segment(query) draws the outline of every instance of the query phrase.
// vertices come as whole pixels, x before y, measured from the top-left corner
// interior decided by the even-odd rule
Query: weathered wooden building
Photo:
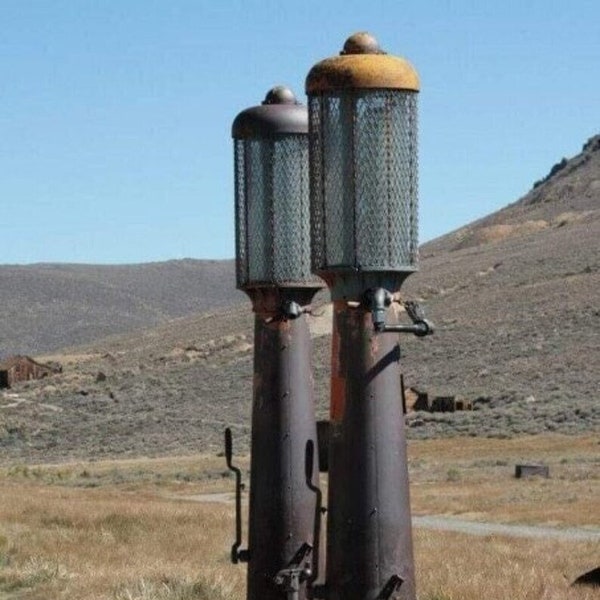
[[[404,392],[404,401],[407,411],[449,412],[473,410],[473,403],[462,396],[454,395],[433,395],[430,393],[411,387]]]
[[[8,388],[18,382],[36,379],[41,379],[50,375],[61,371],[60,367],[38,363],[32,357],[17,355],[8,358],[0,362],[0,388]]]
[[[428,395],[428,393],[417,389],[418,388],[410,387],[406,390],[405,395],[406,400],[405,402],[407,411],[415,411],[430,410]]]

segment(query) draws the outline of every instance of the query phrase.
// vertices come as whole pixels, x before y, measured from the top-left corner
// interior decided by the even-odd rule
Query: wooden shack
[[[430,410],[429,399],[428,393],[417,389],[411,386],[406,392],[407,402],[407,406],[409,410],[418,411],[426,411]]]
[[[432,395],[427,392],[419,390],[415,388],[408,388],[405,393],[406,405],[409,411],[447,412],[464,411],[468,411],[473,410],[473,402],[460,396],[450,396]]]
[[[61,371],[60,367],[42,364],[27,356],[16,355],[6,359],[0,363],[0,388],[9,388],[18,382],[40,379]]]
[[[465,411],[472,410],[473,406],[471,401],[459,396],[436,396],[432,399],[430,408],[431,412],[446,412]]]
[[[456,409],[456,396],[437,396],[433,398],[431,405],[431,412],[454,412]]]

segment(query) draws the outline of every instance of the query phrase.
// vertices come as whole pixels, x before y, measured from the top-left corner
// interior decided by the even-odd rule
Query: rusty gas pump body
[[[307,310],[314,295],[324,284],[310,272],[310,254],[308,155],[308,123],[306,107],[299,104],[289,88],[277,87],[268,92],[263,104],[242,111],[233,122],[235,172],[237,284],[250,297],[255,315],[254,370],[252,410],[251,465],[248,548],[241,549],[240,475],[238,471],[236,542],[232,550],[232,560],[248,562],[247,600],[278,600],[290,596],[303,600],[313,571],[312,558],[318,493],[307,484],[307,471],[317,473],[315,456],[316,430]],[[227,435],[227,459],[231,469],[231,435]]]
[[[415,590],[407,459],[400,384],[400,349],[398,333],[407,332],[425,336],[433,330],[417,308],[407,312],[413,323],[399,324],[403,309],[398,292],[405,278],[417,269],[417,118],[418,74],[406,60],[383,53],[374,37],[363,33],[349,37],[340,55],[316,63],[305,80],[309,103],[312,251],[312,270],[328,283],[334,304],[332,353],[326,586],[323,594],[330,600],[373,600],[390,597],[415,600]]]

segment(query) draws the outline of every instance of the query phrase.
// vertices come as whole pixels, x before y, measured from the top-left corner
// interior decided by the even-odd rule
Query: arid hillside
[[[436,335],[424,340],[406,339],[406,377],[419,386],[468,395],[492,406],[508,404],[516,410],[511,420],[511,431],[537,431],[535,415],[541,416],[554,405],[561,415],[546,427],[575,432],[580,424],[599,426],[598,377],[600,370],[600,146],[600,135],[585,143],[581,154],[552,168],[551,173],[519,201],[494,214],[423,246],[421,271],[407,281],[406,295],[422,298],[438,327]]]
[[[422,246],[420,272],[410,277],[402,291],[407,299],[420,299],[437,328],[435,335],[424,339],[402,337],[405,383],[435,395],[460,395],[474,404],[474,411],[447,413],[414,412],[407,417],[410,437],[477,435],[500,437],[549,431],[569,434],[600,430],[598,379],[600,363],[600,135],[586,142],[580,155],[560,163],[523,198],[496,213]],[[9,462],[92,457],[176,454],[200,450],[219,451],[224,427],[233,426],[236,447],[244,452],[248,443],[252,371],[252,315],[247,300],[239,304],[183,316],[134,333],[121,334],[38,357],[62,363],[63,373],[42,381],[26,383],[0,394],[0,459]],[[324,297],[312,316],[315,375],[320,414],[327,413],[330,309]],[[181,301],[202,303],[201,295]]]
[[[218,306],[224,307],[243,300],[243,295],[235,290],[233,260],[221,261],[184,259],[164,262],[133,265],[85,265],[53,264],[9,265],[0,266],[0,359],[13,354],[35,354],[75,344],[93,341],[105,336],[165,322],[170,319],[209,310]]]

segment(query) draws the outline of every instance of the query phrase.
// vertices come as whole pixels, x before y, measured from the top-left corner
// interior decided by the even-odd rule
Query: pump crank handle
[[[321,522],[323,511],[323,495],[321,489],[313,481],[315,457],[315,444],[313,440],[308,440],[305,449],[305,472],[306,484],[309,489],[314,492],[316,497],[313,533],[312,572],[309,578],[308,586],[312,586],[318,578],[319,574],[321,531]]]
[[[235,518],[236,522],[235,529],[235,541],[231,548],[231,560],[234,565],[240,562],[247,562],[248,558],[248,550],[239,550],[242,543],[242,525],[241,502],[241,493],[242,489],[241,476],[241,470],[233,465],[232,460],[232,433],[230,428],[225,428],[225,455],[227,466],[235,475]]]

